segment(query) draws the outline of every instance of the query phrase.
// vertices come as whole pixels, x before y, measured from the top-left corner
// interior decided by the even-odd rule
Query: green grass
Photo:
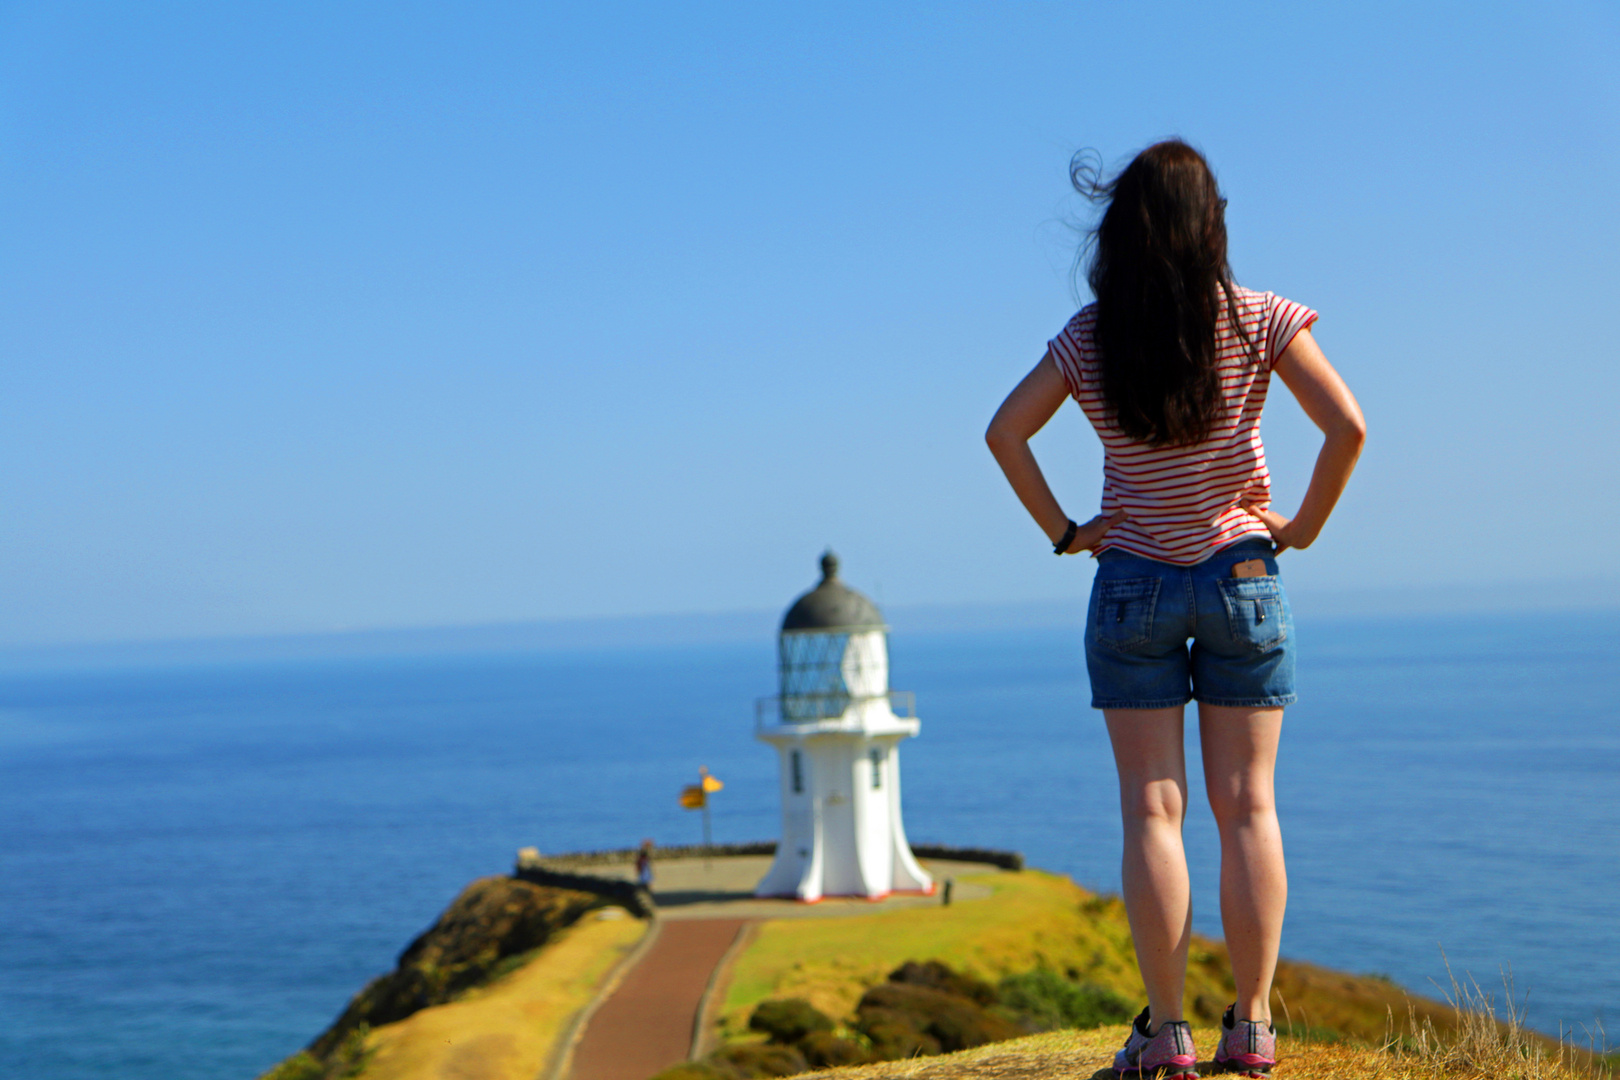
[[[1002,976],[1043,969],[1102,985],[1134,1001],[1142,996],[1127,925],[1118,902],[1094,898],[1065,877],[1034,870],[1015,873],[987,873],[961,879],[990,888],[990,898],[844,918],[779,920],[766,924],[736,963],[722,1009],[722,1026],[727,1033],[741,1033],[752,1006],[769,997],[802,997],[835,1019],[848,1016],[865,988],[883,980],[889,971],[907,960],[939,960],[958,970],[995,984]]]
[[[862,993],[906,960],[940,960],[951,967],[994,984],[1006,976],[1042,969],[1103,988],[1138,1007],[1145,999],[1123,906],[1117,897],[1091,895],[1064,876],[1027,869],[1016,873],[990,872],[963,877],[960,881],[989,887],[991,897],[943,905],[837,918],[782,919],[765,924],[734,966],[721,1011],[720,1034],[723,1040],[748,1039],[747,1019],[754,1005],[768,998],[803,998],[840,1023],[850,1018]],[[1352,975],[1283,960],[1278,969],[1273,1007],[1280,1031],[1288,1024],[1322,1039],[1381,1046],[1391,1031],[1391,1017],[1411,1015],[1440,1032],[1449,1032],[1457,1021],[1446,1004],[1410,996],[1385,978]],[[1215,1024],[1235,995],[1224,944],[1195,936],[1190,951],[1184,1010],[1195,1023]]]

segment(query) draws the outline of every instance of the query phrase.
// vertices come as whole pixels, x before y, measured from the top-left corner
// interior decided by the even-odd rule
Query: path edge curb
[[[733,940],[710,974],[695,1016],[688,1060],[700,1060],[712,1047],[712,1031],[731,979],[732,969],[738,957],[753,941],[757,935],[760,921],[750,919],[742,924]]]

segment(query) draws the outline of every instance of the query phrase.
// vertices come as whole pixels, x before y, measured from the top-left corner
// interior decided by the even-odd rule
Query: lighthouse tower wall
[[[756,888],[758,894],[764,896],[804,896],[808,883],[820,881],[820,846],[816,833],[816,802],[811,789],[811,762],[800,740],[787,739],[776,742],[780,760],[782,823],[781,837],[772,866]]]
[[[870,737],[856,731],[799,736],[787,732],[776,739],[781,764],[782,836],[773,865],[756,890],[761,894],[813,900],[826,896],[882,896],[894,891],[928,891],[933,881],[911,855],[899,813],[898,741],[904,736],[898,733]]]
[[[896,736],[863,740],[857,751],[852,785],[856,794],[856,829],[858,836],[855,846],[859,856],[863,879],[872,886],[867,893],[892,891],[894,856],[891,834],[897,819],[888,796]]]
[[[919,864],[910,848],[900,812],[901,787],[898,753],[891,755],[891,769],[887,796],[892,824],[888,834],[892,860],[891,865],[892,889],[899,891],[932,891],[933,879]]]
[[[871,895],[861,871],[856,828],[856,802],[851,787],[853,739],[835,737],[812,740],[811,757],[816,766],[816,787],[821,808],[821,837],[824,862],[821,886],[823,894],[836,896]]]

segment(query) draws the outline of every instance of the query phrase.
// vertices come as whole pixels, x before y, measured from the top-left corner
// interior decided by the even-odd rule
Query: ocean
[[[395,659],[354,658],[0,675],[0,1072],[27,1080],[247,1080],[308,1041],[475,877],[508,871],[519,846],[554,852],[700,840],[700,817],[677,807],[676,795],[705,765],[726,784],[712,805],[716,841],[768,840],[777,834],[775,756],[752,739],[753,699],[774,692],[774,641],[584,648]],[[1292,888],[1283,954],[1350,972],[1377,973],[1431,996],[1465,973],[1501,1000],[1504,973],[1535,1028],[1586,1032],[1620,1014],[1620,968],[1612,949],[1620,904],[1620,631],[1611,613],[1301,620],[1301,703],[1288,711],[1277,786]],[[912,840],[1007,848],[1100,892],[1119,889],[1117,794],[1101,718],[1089,708],[1077,633],[1042,628],[893,635],[893,686],[915,692],[923,733],[900,750],[906,824]],[[1218,937],[1215,832],[1197,780],[1197,740],[1189,729],[1193,808],[1187,828],[1198,931]]]

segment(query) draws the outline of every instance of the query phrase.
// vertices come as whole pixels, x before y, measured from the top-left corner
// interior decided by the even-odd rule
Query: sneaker
[[[1114,1068],[1119,1077],[1177,1077],[1198,1080],[1197,1061],[1189,1022],[1183,1021],[1163,1023],[1156,1034],[1148,1035],[1149,1009],[1145,1007],[1134,1022],[1126,1045],[1116,1053]]]
[[[1226,1010],[1222,1020],[1222,1036],[1214,1056],[1214,1062],[1220,1070],[1254,1078],[1269,1077],[1276,1055],[1276,1036],[1274,1026],[1246,1020],[1235,1020],[1235,1004]]]

